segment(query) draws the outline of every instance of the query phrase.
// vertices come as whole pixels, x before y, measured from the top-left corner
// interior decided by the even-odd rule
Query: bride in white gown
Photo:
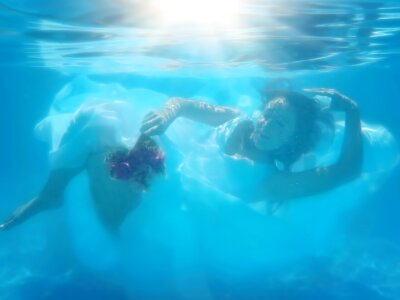
[[[369,191],[377,187],[399,160],[397,146],[392,136],[384,127],[361,123],[356,102],[331,89],[308,89],[307,91],[331,98],[330,110],[335,112],[335,127],[330,121],[327,110],[313,99],[288,90],[270,91],[270,99],[256,117],[248,117],[231,108],[200,101],[177,98],[170,100],[160,109],[149,113],[144,120],[141,131],[150,135],[162,134],[177,118],[182,117],[215,127],[209,137],[193,144],[191,152],[187,155],[181,169],[184,186],[193,193],[191,204],[195,222],[205,256],[217,268],[236,270],[239,274],[246,270],[262,269],[310,254],[319,252],[335,242],[332,230],[337,227],[341,214],[354,205]],[[337,113],[344,113],[344,119]]]

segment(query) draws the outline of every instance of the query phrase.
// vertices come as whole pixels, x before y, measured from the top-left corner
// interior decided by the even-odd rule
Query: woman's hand
[[[330,109],[337,111],[340,111],[347,112],[358,108],[356,102],[352,100],[348,97],[342,94],[336,90],[335,89],[325,88],[308,88],[302,90],[309,93],[321,94],[319,95],[325,95],[331,98]]]
[[[149,135],[149,136],[154,135],[160,135],[164,133],[175,119],[176,118],[175,114],[168,110],[168,108],[164,108],[160,110],[152,111],[147,114],[143,120],[140,130],[142,134]]]
[[[6,224],[0,224],[0,231],[5,231],[7,228]]]
[[[6,231],[8,230],[16,224],[18,220],[18,216],[14,214],[4,221],[4,223],[0,224],[0,231]]]
[[[142,122],[142,127],[141,125],[140,131],[142,134],[151,136],[152,135],[162,135],[175,120],[181,112],[182,102],[182,98],[173,98],[168,101],[162,109],[152,111],[145,116]]]

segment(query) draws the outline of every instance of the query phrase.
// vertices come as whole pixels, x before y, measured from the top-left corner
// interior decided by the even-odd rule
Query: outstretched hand
[[[142,123],[140,130],[141,133],[149,136],[154,135],[160,135],[164,133],[175,119],[175,115],[169,109],[165,108],[164,109],[152,111],[145,116]]]
[[[330,109],[338,111],[342,111],[344,112],[357,108],[357,106],[356,102],[352,100],[348,97],[342,94],[336,90],[335,89],[327,88],[306,88],[302,90],[309,93],[311,93],[325,95],[331,98]]]
[[[4,223],[0,224],[0,231],[6,231],[10,229],[12,227],[16,220],[16,217],[14,216],[12,216],[8,218]]]

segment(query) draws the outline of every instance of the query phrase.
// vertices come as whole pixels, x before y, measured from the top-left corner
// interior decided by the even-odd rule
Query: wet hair
[[[149,176],[152,172],[158,174],[163,174],[165,170],[165,157],[164,153],[153,139],[145,135],[141,135],[131,150],[125,149],[126,148],[115,150],[107,155],[105,160],[108,166],[110,176],[118,180],[133,180],[140,185],[143,189],[147,189],[149,185]]]
[[[290,170],[291,166],[304,154],[312,150],[325,132],[334,133],[334,123],[332,115],[327,109],[323,109],[319,103],[314,99],[300,93],[292,91],[291,83],[286,79],[277,79],[271,83],[280,85],[275,89],[270,83],[264,91],[263,107],[270,101],[279,97],[284,98],[289,105],[293,107],[296,115],[296,123],[295,130],[290,140],[279,148],[274,150],[269,151],[270,158],[281,163],[282,163],[285,170]]]

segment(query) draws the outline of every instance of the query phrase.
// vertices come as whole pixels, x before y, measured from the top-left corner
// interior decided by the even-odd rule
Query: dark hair
[[[286,89],[274,89],[270,88],[265,90],[266,94],[264,105],[265,106],[267,102],[278,97],[282,97],[294,108],[296,115],[296,124],[295,131],[290,141],[279,148],[275,150],[270,151],[271,158],[282,163],[285,170],[289,170],[293,163],[297,161],[301,156],[314,148],[322,135],[325,131],[334,132],[334,124],[332,115],[328,111],[327,109],[322,109],[319,103],[315,100],[300,93],[292,91],[289,82],[289,87]]]
[[[110,176],[119,180],[128,180],[132,179],[146,190],[149,184],[149,175],[151,171],[157,174],[164,173],[165,167],[164,163],[165,159],[164,153],[153,139],[145,135],[141,135],[131,150],[125,149],[119,149],[109,153],[105,159],[108,165]]]

